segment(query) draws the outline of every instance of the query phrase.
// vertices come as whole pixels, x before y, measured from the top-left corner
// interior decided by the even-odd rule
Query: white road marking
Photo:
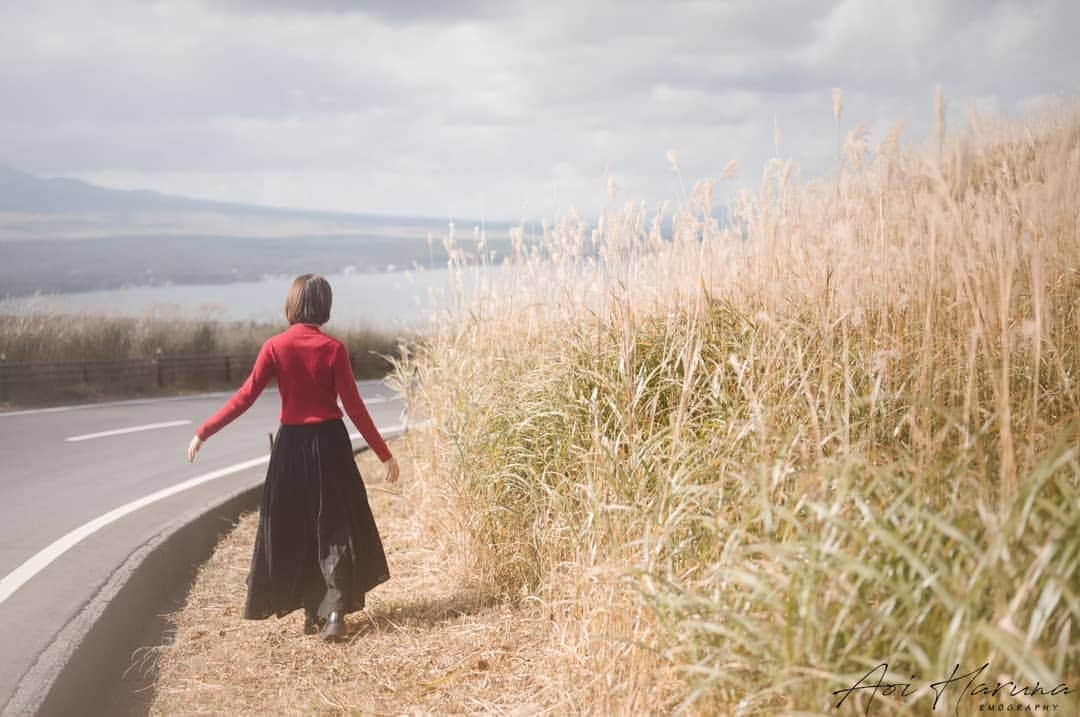
[[[0,604],[35,575],[72,547],[107,525],[143,507],[199,485],[251,468],[268,463],[271,456],[267,455],[232,465],[176,484],[120,506],[72,530],[32,556],[0,581]],[[398,424],[379,429],[380,433],[386,435],[405,430],[405,425]],[[431,420],[412,425],[417,429],[431,424]],[[350,438],[359,437],[359,434],[350,434]]]
[[[64,439],[68,442],[76,442],[104,437],[157,429],[191,424],[193,422],[188,419],[148,424],[111,430],[100,432],[69,437]]]
[[[403,424],[395,424],[395,425],[377,429],[381,435],[387,433],[391,433],[395,434],[405,432],[410,426]],[[424,428],[433,424],[433,419],[428,419],[418,423],[411,424],[411,428]],[[358,432],[349,433],[350,440],[356,440],[364,437]]]
[[[121,406],[150,404],[159,402],[193,400],[230,396],[235,392],[216,392],[211,393],[136,399],[129,399],[113,401],[69,405],[32,409],[28,409],[0,412],[0,418],[47,413],[68,412],[68,411]],[[267,389],[267,392],[276,392],[276,389]]]
[[[78,527],[59,538],[24,562],[0,581],[0,605],[19,588],[69,549],[102,528],[128,514],[148,505],[183,491],[213,480],[269,462],[269,454],[199,476],[158,491],[118,507]]]

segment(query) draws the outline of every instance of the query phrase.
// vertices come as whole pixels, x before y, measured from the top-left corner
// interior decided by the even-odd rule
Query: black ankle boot
[[[323,640],[330,642],[343,641],[346,635],[346,630],[343,615],[337,610],[331,611],[325,623],[320,630],[320,635]]]

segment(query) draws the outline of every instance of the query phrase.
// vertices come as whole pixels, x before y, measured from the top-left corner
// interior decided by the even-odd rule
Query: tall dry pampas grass
[[[710,182],[686,192],[673,213],[671,236],[643,203],[603,212],[593,227],[571,214],[533,236],[514,231],[515,259],[480,297],[450,305],[429,338],[396,364],[400,379],[418,379],[408,398],[436,421],[440,460],[431,480],[445,486],[461,519],[464,567],[492,592],[539,602],[557,618],[550,649],[563,661],[548,691],[584,713],[835,713],[836,691],[884,661],[898,681],[916,675],[917,686],[989,662],[985,680],[1072,686],[1073,694],[1053,698],[1064,712],[1077,709],[1080,533],[1080,344],[1080,112],[1071,108],[1016,124],[979,123],[957,139],[945,139],[943,125],[928,149],[902,149],[900,124],[872,152],[866,130],[857,128],[842,144],[839,175],[801,185],[791,162],[771,161],[755,194],[740,192],[720,221],[713,215]],[[925,714],[932,697],[925,688],[910,699],[877,696],[876,714]],[[842,710],[863,713],[869,694],[849,698]],[[451,263],[461,273],[481,271],[459,255]],[[843,96],[836,92],[833,105],[838,129]]]

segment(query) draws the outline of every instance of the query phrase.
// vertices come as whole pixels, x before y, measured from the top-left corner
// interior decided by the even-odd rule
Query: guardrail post
[[[163,365],[160,357],[156,357],[154,360],[156,365],[156,382],[158,388],[163,388],[164,386]]]
[[[231,356],[227,355],[224,357],[225,375],[225,380],[227,383],[231,383]]]

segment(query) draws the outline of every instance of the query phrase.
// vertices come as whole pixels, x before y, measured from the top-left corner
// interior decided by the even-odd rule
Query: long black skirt
[[[345,615],[365,607],[365,593],[390,578],[383,546],[370,508],[364,482],[357,467],[346,428],[341,418],[312,424],[280,425],[274,440],[264,485],[258,527],[247,583],[248,588],[243,618],[264,619],[272,615],[281,617],[302,606],[324,618],[334,609]]]

